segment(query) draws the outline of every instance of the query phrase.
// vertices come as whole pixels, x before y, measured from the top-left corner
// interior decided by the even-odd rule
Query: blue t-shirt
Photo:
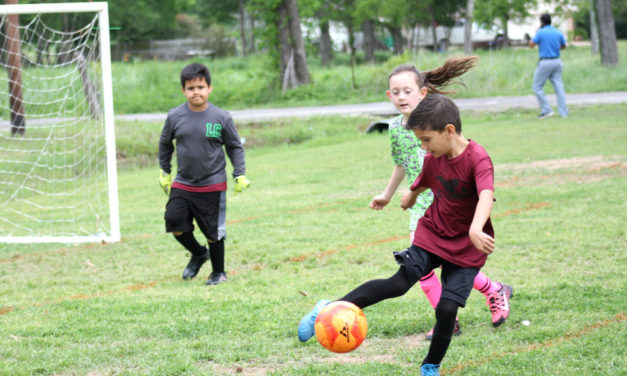
[[[539,58],[555,58],[560,56],[560,51],[561,47],[566,45],[565,39],[562,33],[557,29],[550,25],[547,25],[539,29],[532,40],[532,42],[539,46]]]

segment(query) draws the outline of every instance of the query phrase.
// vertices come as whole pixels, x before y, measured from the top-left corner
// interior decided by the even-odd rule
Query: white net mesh
[[[102,111],[102,67],[99,54],[100,37],[97,14],[80,14],[87,22],[78,28],[68,23],[69,15],[37,15],[19,16],[24,25],[17,26],[16,15],[0,16],[0,64],[3,71],[0,75],[0,88],[9,88],[0,92],[0,208],[0,241],[24,240],[35,241],[79,241],[81,237],[103,239],[110,231],[109,205],[104,115]],[[62,31],[49,26],[61,24]]]

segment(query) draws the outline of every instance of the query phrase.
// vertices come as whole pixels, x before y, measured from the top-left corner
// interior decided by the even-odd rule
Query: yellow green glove
[[[160,170],[159,184],[164,191],[166,195],[169,195],[171,186],[172,184],[172,178],[170,174],[166,173],[162,170]]]
[[[235,194],[242,192],[244,189],[249,187],[250,183],[250,181],[243,175],[242,175],[235,178],[235,184],[234,188]]]

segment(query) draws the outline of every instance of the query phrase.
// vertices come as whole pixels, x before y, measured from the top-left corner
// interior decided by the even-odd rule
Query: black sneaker
[[[182,278],[188,280],[186,279],[191,279],[195,277],[198,273],[203,264],[209,259],[209,250],[205,247],[203,247],[206,251],[204,255],[200,256],[192,255],[190,260],[183,273]]]
[[[212,272],[208,278],[206,285],[216,285],[223,282],[227,281],[227,277],[225,272],[217,272],[219,273]]]

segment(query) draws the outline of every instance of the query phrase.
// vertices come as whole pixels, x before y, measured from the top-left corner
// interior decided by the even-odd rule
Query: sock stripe
[[[480,292],[485,294],[488,290],[491,285],[491,281],[489,280],[487,280],[482,287],[478,289]]]
[[[434,276],[434,272],[433,269],[430,273],[425,276],[424,275],[421,279],[420,277],[420,281],[424,281],[429,279],[433,277]]]

